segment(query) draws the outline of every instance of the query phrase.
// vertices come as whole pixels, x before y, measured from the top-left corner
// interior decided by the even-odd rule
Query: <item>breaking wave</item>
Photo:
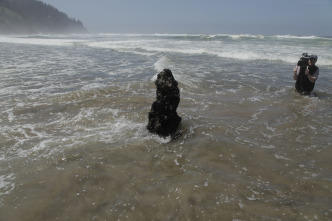
[[[219,34],[215,35],[187,34],[149,34],[151,35],[137,34],[120,35],[114,34],[104,34],[97,36],[85,35],[63,36],[13,36],[15,37],[4,36],[0,37],[0,43],[7,43],[39,45],[63,47],[77,45],[114,50],[121,52],[137,54],[147,56],[155,56],[161,53],[178,53],[192,55],[199,55],[204,54],[228,59],[249,60],[265,60],[290,63],[296,63],[301,54],[305,52],[319,55],[319,65],[328,66],[332,66],[332,56],[330,52],[332,38],[313,36],[302,36],[280,35],[273,36],[253,35],[244,34],[238,35]]]

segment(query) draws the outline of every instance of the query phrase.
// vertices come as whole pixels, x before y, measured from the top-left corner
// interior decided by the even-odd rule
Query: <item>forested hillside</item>
[[[83,25],[81,21],[68,17],[65,13],[61,12],[57,9],[47,4],[37,0],[0,0],[0,34],[33,34],[37,33],[50,34],[61,34],[78,33],[82,33],[87,32]]]

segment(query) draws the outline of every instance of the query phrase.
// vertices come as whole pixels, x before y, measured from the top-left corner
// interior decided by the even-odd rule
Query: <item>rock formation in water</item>
[[[182,118],[178,116],[176,110],[179,104],[180,100],[180,94],[177,81],[174,78],[172,73],[170,69],[165,69],[159,73],[155,82],[156,88],[156,101],[152,103],[151,110],[148,116],[149,120],[147,128],[150,132],[155,133],[163,137],[176,135],[178,129]]]

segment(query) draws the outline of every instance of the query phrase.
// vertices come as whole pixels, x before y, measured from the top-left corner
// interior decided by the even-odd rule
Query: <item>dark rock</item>
[[[165,137],[170,135],[173,136],[175,135],[179,127],[182,118],[178,116],[176,110],[179,104],[180,100],[180,94],[177,81],[173,77],[171,70],[165,69],[157,75],[157,79],[155,83],[157,89],[156,94],[156,101],[152,103],[151,110],[148,116],[149,120],[147,128],[150,132],[155,133],[161,136]]]

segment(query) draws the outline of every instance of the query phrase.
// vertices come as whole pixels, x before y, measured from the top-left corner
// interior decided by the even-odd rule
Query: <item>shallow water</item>
[[[84,36],[22,36],[0,37],[0,103],[0,220],[328,220],[332,219],[331,150],[332,65],[330,52],[332,48],[332,39],[314,37],[270,36],[243,36],[221,35],[214,36],[182,35],[88,35]],[[177,114],[182,117],[181,135],[177,140],[165,139],[149,133],[146,129],[148,112],[155,97],[155,76],[164,68],[170,68],[179,84],[181,99]],[[302,52],[317,53],[319,58],[320,75],[312,96],[301,96],[293,91],[292,69]]]

